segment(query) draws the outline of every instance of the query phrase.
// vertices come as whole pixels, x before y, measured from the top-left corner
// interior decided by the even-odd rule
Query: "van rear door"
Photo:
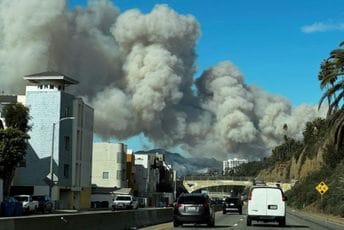
[[[266,190],[263,186],[262,188],[257,187],[257,188],[252,189],[250,196],[251,196],[249,201],[248,202],[248,215],[261,216],[266,216],[267,214],[266,206],[267,200],[267,195]]]
[[[267,189],[266,190],[267,194],[266,199],[267,215],[270,216],[284,216],[285,214],[285,203],[283,199],[283,195],[282,191],[278,188],[269,188]]]

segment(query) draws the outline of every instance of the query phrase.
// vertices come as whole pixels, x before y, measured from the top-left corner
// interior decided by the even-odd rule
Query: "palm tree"
[[[322,62],[318,78],[320,81],[320,85],[321,89],[326,89],[326,90],[320,100],[319,105],[319,109],[326,98],[327,99],[328,105],[328,110],[327,115],[329,123],[333,137],[333,142],[337,150],[344,148],[344,142],[343,144],[344,136],[344,83],[344,42],[339,44],[339,48],[334,50],[330,52],[330,57]]]
[[[320,100],[319,105],[319,109],[326,98],[329,106],[328,111],[328,116],[331,115],[343,107],[342,101],[344,97],[344,82],[343,78],[344,74],[344,42],[342,42],[339,49],[336,49],[330,52],[330,57],[322,62],[318,78],[320,81],[320,86],[322,90],[327,89],[323,95]]]

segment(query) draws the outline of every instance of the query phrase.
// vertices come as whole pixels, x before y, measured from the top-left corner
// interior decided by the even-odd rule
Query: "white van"
[[[272,222],[278,222],[280,226],[285,226],[286,222],[286,207],[285,203],[286,199],[283,192],[279,187],[259,186],[252,187],[248,196],[248,209],[247,222],[247,226],[251,226],[253,220],[257,221]]]

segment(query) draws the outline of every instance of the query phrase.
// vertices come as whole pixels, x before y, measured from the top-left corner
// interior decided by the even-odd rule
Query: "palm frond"
[[[336,50],[332,50],[330,53],[330,57],[333,58],[343,58],[344,56],[344,49],[334,49]]]
[[[343,100],[344,95],[344,91],[340,92],[342,93],[339,93],[335,100],[331,103],[331,107],[336,109],[334,110],[336,111],[338,110],[340,101]],[[343,107],[343,106],[344,105],[340,106]]]

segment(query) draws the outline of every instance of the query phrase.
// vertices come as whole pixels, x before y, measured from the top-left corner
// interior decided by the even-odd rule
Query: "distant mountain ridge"
[[[210,170],[215,170],[222,171],[222,162],[215,159],[214,158],[196,157],[187,158],[182,156],[178,153],[173,153],[168,151],[164,149],[154,149],[146,151],[138,151],[134,153],[139,154],[153,154],[157,153],[165,155],[165,160],[167,164],[171,165],[173,169],[177,171],[177,177],[181,177],[187,175],[194,175],[206,173]]]

